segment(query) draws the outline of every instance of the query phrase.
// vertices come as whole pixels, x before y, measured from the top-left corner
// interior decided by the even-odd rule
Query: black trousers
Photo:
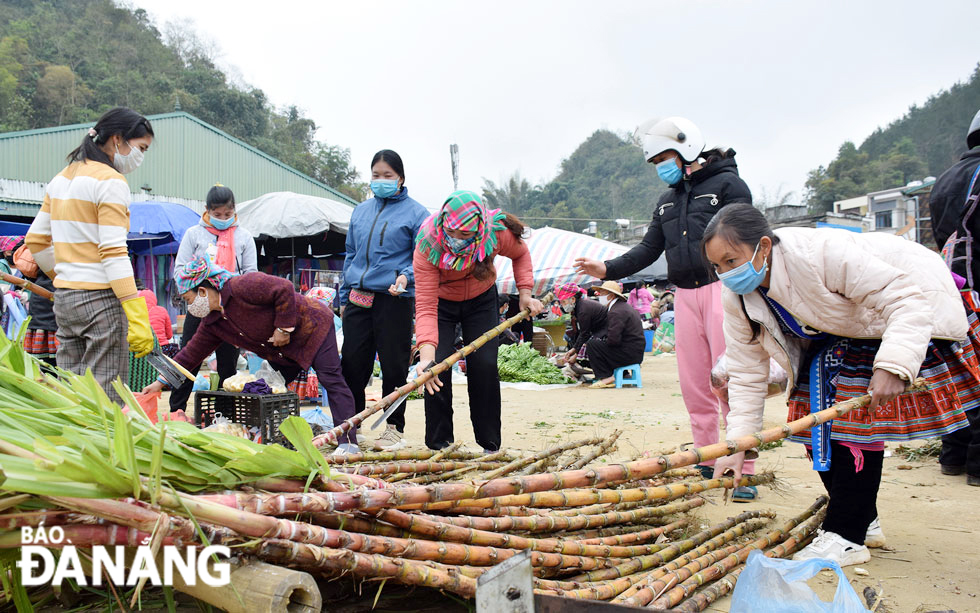
[[[344,311],[343,322],[344,342],[342,351],[341,364],[344,379],[354,398],[355,413],[365,410],[365,389],[372,375],[376,353],[380,361],[382,377],[382,391],[385,396],[406,383],[411,354],[414,299],[406,297],[395,297],[385,292],[377,292],[371,308],[362,308],[349,302]],[[388,418],[387,423],[395,426],[400,433],[405,431],[405,405],[404,403]]]
[[[835,441],[831,441],[831,468],[819,474],[828,492],[830,499],[827,508],[827,514],[822,526],[825,531],[834,532],[854,543],[863,544],[868,527],[878,515],[876,501],[881,479],[884,451],[862,451],[864,462],[861,472],[856,471],[855,460],[850,449]]]
[[[523,341],[527,343],[531,343],[533,339],[533,320],[523,320],[509,329],[519,338],[523,336]],[[506,315],[508,319],[516,315],[521,312],[520,305],[519,296],[509,296],[508,309]]]
[[[968,475],[980,477],[980,406],[966,412],[969,422],[969,426],[942,437],[942,448],[939,458],[940,465],[953,466],[965,466]]]
[[[501,400],[497,358],[498,341],[495,337],[466,358],[467,387],[472,425],[476,442],[485,449],[497,451],[501,444]],[[498,307],[496,286],[472,299],[461,301],[439,300],[438,307],[439,342],[436,353],[436,361],[447,359],[455,350],[453,344],[457,324],[461,324],[464,343],[468,344],[498,324]],[[443,385],[438,394],[425,394],[425,444],[432,449],[442,449],[454,443],[451,370],[440,374],[440,380]]]
[[[620,345],[616,346],[610,346],[605,339],[593,337],[586,344],[588,361],[597,379],[604,379],[613,375],[613,371],[617,368],[642,362],[644,355],[644,346],[629,347]]]
[[[238,348],[228,343],[222,343],[215,352],[219,377],[219,389],[224,380],[233,376],[237,373],[237,366],[240,353]],[[171,392],[169,402],[171,411],[185,410],[187,402],[193,389],[194,381],[186,380],[181,386]],[[186,347],[198,329],[201,319],[189,314],[185,318],[181,341],[181,347]],[[200,364],[189,370],[196,375],[200,369]]]

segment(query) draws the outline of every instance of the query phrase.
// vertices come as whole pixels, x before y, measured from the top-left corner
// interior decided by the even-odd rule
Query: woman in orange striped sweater
[[[80,374],[89,368],[112,399],[121,401],[110,385],[118,377],[128,381],[129,350],[142,357],[153,349],[153,341],[146,302],[138,295],[126,244],[129,225],[130,190],[123,175],[137,169],[155,135],[148,120],[131,109],[118,107],[105,113],[68,157],[69,165],[48,183],[41,209],[24,240],[40,268],[53,280],[56,290],[55,309],[58,342],[57,361],[60,367]]]

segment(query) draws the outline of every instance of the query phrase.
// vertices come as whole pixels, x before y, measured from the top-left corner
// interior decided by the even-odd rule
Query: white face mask
[[[610,297],[607,295],[600,295],[598,298],[599,303],[604,306],[608,306],[610,302]]]
[[[198,294],[194,301],[187,307],[188,314],[198,318],[204,318],[212,311],[207,293],[203,294]]]
[[[135,170],[139,167],[143,160],[144,155],[142,150],[136,146],[130,145],[131,149],[129,153],[125,155],[120,154],[117,145],[113,160],[113,164],[118,171],[123,174],[127,174]]]

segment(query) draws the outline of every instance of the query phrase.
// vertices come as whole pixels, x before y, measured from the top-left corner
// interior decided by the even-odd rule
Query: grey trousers
[[[112,387],[112,381],[120,377],[125,384],[129,378],[128,323],[120,302],[112,290],[77,290],[57,289],[55,298],[54,311],[58,328],[56,335],[60,344],[57,353],[58,367],[83,375],[88,369],[113,401],[122,404],[122,400]]]

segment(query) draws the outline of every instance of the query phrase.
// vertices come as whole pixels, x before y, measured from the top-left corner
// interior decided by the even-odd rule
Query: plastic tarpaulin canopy
[[[668,270],[666,256],[662,254],[654,263],[641,270],[627,278],[620,281],[627,283],[641,281],[649,283],[667,280],[668,276],[667,272]]]
[[[530,238],[526,239],[531,255],[535,280],[533,295],[541,295],[558,284],[572,282],[580,284],[598,281],[587,275],[576,273],[574,269],[574,260],[579,257],[601,260],[607,260],[618,256],[626,252],[629,248],[605,240],[578,233],[548,227],[532,230]],[[497,273],[497,283],[498,291],[503,294],[517,294],[517,289],[513,273],[512,263],[509,258],[498,256],[494,262]]]
[[[133,202],[130,206],[130,229],[128,237],[130,252],[135,255],[160,255],[176,253],[185,231],[199,222],[200,215],[188,207],[178,204],[163,202]]]
[[[273,192],[239,204],[236,208],[240,225],[246,229],[256,238],[290,238],[305,237],[333,232],[346,235],[353,208],[347,204],[324,198],[288,192]]]
[[[0,236],[22,236],[26,235],[30,227],[30,224],[14,222],[0,221]]]

